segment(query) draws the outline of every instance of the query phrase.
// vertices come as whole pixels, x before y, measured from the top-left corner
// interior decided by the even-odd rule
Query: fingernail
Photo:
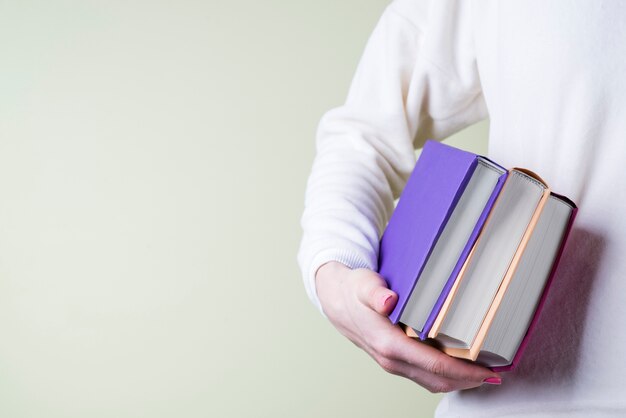
[[[382,306],[384,307],[388,301],[392,298],[393,295],[386,295],[388,296],[384,296],[382,302]]]
[[[483,383],[485,383],[495,385],[500,385],[502,382],[501,378],[496,377],[492,377],[484,380]]]

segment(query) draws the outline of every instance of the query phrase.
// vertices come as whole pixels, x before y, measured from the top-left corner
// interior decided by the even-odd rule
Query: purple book
[[[460,243],[463,249],[460,254],[451,265],[452,270],[445,281],[442,289],[437,289],[437,296],[428,302],[429,313],[424,325],[416,330],[421,339],[425,339],[457,275],[469,253],[504,182],[507,172],[501,167],[475,154],[457,149],[435,141],[427,141],[420,157],[409,179],[381,240],[379,255],[379,272],[386,280],[389,286],[399,297],[398,304],[389,316],[392,323],[398,323],[425,266],[436,244],[459,202],[481,159],[498,170],[497,184],[489,192],[489,199],[484,207],[479,207],[479,217],[475,225],[470,225],[472,232],[468,239]]]

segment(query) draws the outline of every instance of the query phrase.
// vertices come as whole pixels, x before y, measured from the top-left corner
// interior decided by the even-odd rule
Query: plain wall
[[[0,1],[0,417],[331,417],[430,416],[439,398],[410,382],[387,374],[332,328],[307,300],[296,263],[305,184],[314,154],[314,131],[323,112],[342,103],[362,49],[386,2],[381,0],[295,2],[283,1]],[[465,148],[484,152],[488,126],[484,122],[454,139]]]

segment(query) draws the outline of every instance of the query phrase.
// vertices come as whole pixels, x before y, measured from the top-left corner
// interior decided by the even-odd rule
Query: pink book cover
[[[557,194],[557,196],[568,202],[573,208],[565,233],[561,242],[557,257],[555,259],[549,276],[545,284],[543,292],[536,309],[533,318],[523,339],[510,365],[503,366],[491,367],[491,370],[498,372],[502,372],[513,371],[521,359],[524,351],[537,324],[554,278],[567,240],[577,213],[577,207],[572,201],[565,197]]]

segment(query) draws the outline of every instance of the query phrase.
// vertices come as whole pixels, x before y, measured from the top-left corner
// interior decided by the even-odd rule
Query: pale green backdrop
[[[0,417],[190,417],[429,417],[438,399],[413,383],[385,374],[367,356],[337,334],[307,301],[295,260],[300,234],[299,224],[306,178],[313,158],[315,126],[324,111],[342,102],[363,46],[386,2],[381,0],[293,2],[287,1],[34,1],[0,1]],[[485,149],[487,129],[485,122],[459,136],[456,143],[481,152]]]

